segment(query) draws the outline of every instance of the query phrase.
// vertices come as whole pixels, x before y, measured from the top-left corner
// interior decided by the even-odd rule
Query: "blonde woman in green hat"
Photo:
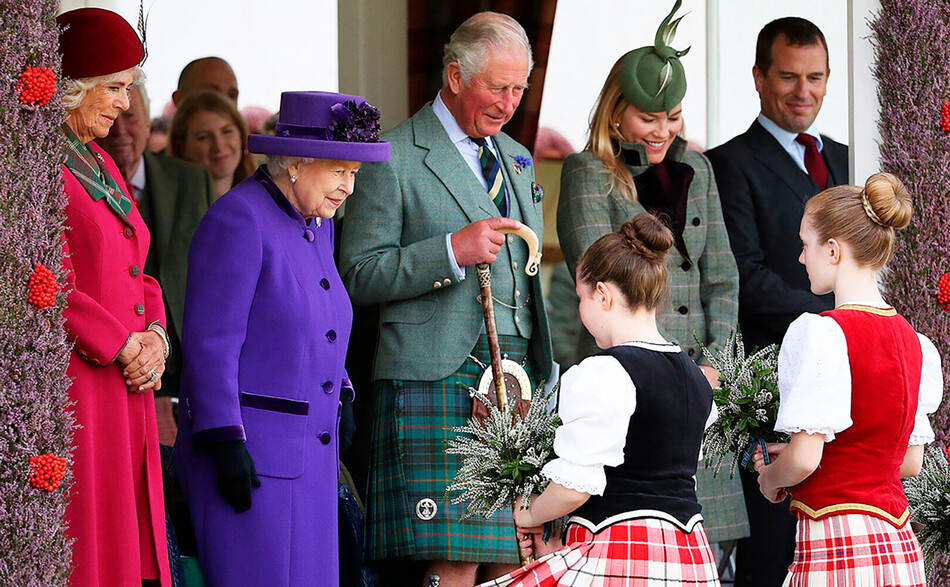
[[[645,211],[659,216],[675,235],[675,245],[667,257],[669,276],[669,303],[658,314],[659,329],[669,341],[678,343],[697,364],[713,387],[718,385],[718,373],[710,366],[697,341],[716,351],[737,325],[738,272],[724,224],[718,192],[711,165],[704,155],[687,149],[687,141],[680,136],[684,123],[682,101],[686,91],[686,75],[680,59],[689,49],[678,51],[669,46],[681,19],[673,16],[682,3],[678,0],[657,31],[655,44],[628,52],[615,63],[607,77],[593,113],[586,150],[568,157],[563,166],[556,228],[567,265],[574,276],[578,257],[602,235],[618,230],[624,222]],[[698,493],[710,542],[732,541],[748,535],[748,523],[739,480],[723,475],[716,479],[700,465],[698,476]],[[576,356],[577,362],[598,351],[592,337],[581,327]]]

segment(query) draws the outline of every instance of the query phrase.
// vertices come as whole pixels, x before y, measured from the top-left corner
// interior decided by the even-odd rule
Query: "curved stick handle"
[[[520,228],[516,229],[508,228],[499,228],[498,231],[507,234],[514,234],[525,240],[529,248],[528,261],[525,267],[525,273],[530,276],[537,275],[540,267],[542,255],[538,236],[533,230],[523,223]]]

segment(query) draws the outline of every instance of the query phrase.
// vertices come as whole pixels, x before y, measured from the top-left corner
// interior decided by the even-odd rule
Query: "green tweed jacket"
[[[140,212],[151,234],[151,243],[144,271],[158,280],[162,287],[172,353],[169,358],[162,380],[162,390],[156,394],[177,397],[181,374],[181,333],[187,269],[188,248],[196,226],[214,199],[214,190],[210,175],[201,167],[180,159],[146,152],[144,158],[146,181],[144,193],[139,204]]]
[[[684,238],[688,259],[675,246],[668,254],[668,268],[670,276],[670,304],[658,315],[658,324],[662,334],[669,340],[677,342],[698,363],[707,364],[693,335],[711,349],[724,344],[737,322],[738,272],[724,223],[718,191],[710,163],[702,154],[686,150],[686,141],[677,137],[666,156],[690,165],[695,173],[688,192]],[[643,206],[622,196],[617,189],[609,192],[609,175],[602,162],[589,150],[568,156],[563,165],[557,219],[558,238],[572,277],[580,255],[601,236],[619,229],[624,222],[645,211]],[[584,329],[580,331],[576,362],[597,351],[592,338]],[[634,177],[647,170],[649,165],[628,167]],[[645,145],[636,145],[641,161],[647,161]]]
[[[382,136],[392,144],[392,156],[389,162],[365,164],[357,179],[354,193],[347,203],[340,255],[340,270],[354,304],[380,304],[379,337],[372,378],[420,381],[435,381],[448,377],[464,363],[484,328],[474,267],[466,268],[466,279],[459,281],[452,269],[445,237],[472,222],[500,215],[498,211],[451,141],[429,104],[408,120]],[[533,166],[515,171],[513,156],[530,157],[528,150],[503,133],[493,136],[506,172],[506,179],[511,197],[516,198],[525,223],[541,237],[543,233],[542,202],[532,197]],[[551,370],[552,359],[550,338],[539,278],[532,277],[530,297],[534,324],[529,353],[536,373],[547,375]]]

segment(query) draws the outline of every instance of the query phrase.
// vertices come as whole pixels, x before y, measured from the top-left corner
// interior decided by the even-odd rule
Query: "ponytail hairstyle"
[[[895,176],[889,173],[877,173],[870,177],[863,188],[847,185],[830,188],[816,195],[807,202],[805,212],[822,243],[833,237],[851,246],[855,260],[861,265],[880,271],[893,256],[896,231],[904,228],[910,223],[913,213],[911,197],[902,182]]]
[[[624,223],[618,232],[605,235],[588,248],[578,261],[577,279],[592,289],[597,282],[614,283],[621,291],[629,308],[643,307],[649,310],[656,310],[665,299],[668,289],[667,252],[674,244],[674,235],[658,218],[648,213],[641,213]]]

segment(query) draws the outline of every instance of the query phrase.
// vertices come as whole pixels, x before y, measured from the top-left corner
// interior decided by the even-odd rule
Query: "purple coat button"
[[[334,388],[333,382],[328,380],[329,381],[325,381],[322,385],[322,388],[325,393],[329,394],[333,392]]]
[[[307,228],[304,232],[304,238],[309,242],[313,242],[314,238],[314,234],[312,230]]]
[[[325,431],[319,435],[319,439],[321,443],[325,445],[329,444],[331,440],[331,436],[329,432]]]
[[[326,337],[328,341],[332,343],[336,340],[337,336],[336,332],[334,330],[330,330],[326,333]]]
[[[329,281],[325,278],[324,278],[319,281],[321,287],[325,290],[329,290],[330,286],[330,285]]]

